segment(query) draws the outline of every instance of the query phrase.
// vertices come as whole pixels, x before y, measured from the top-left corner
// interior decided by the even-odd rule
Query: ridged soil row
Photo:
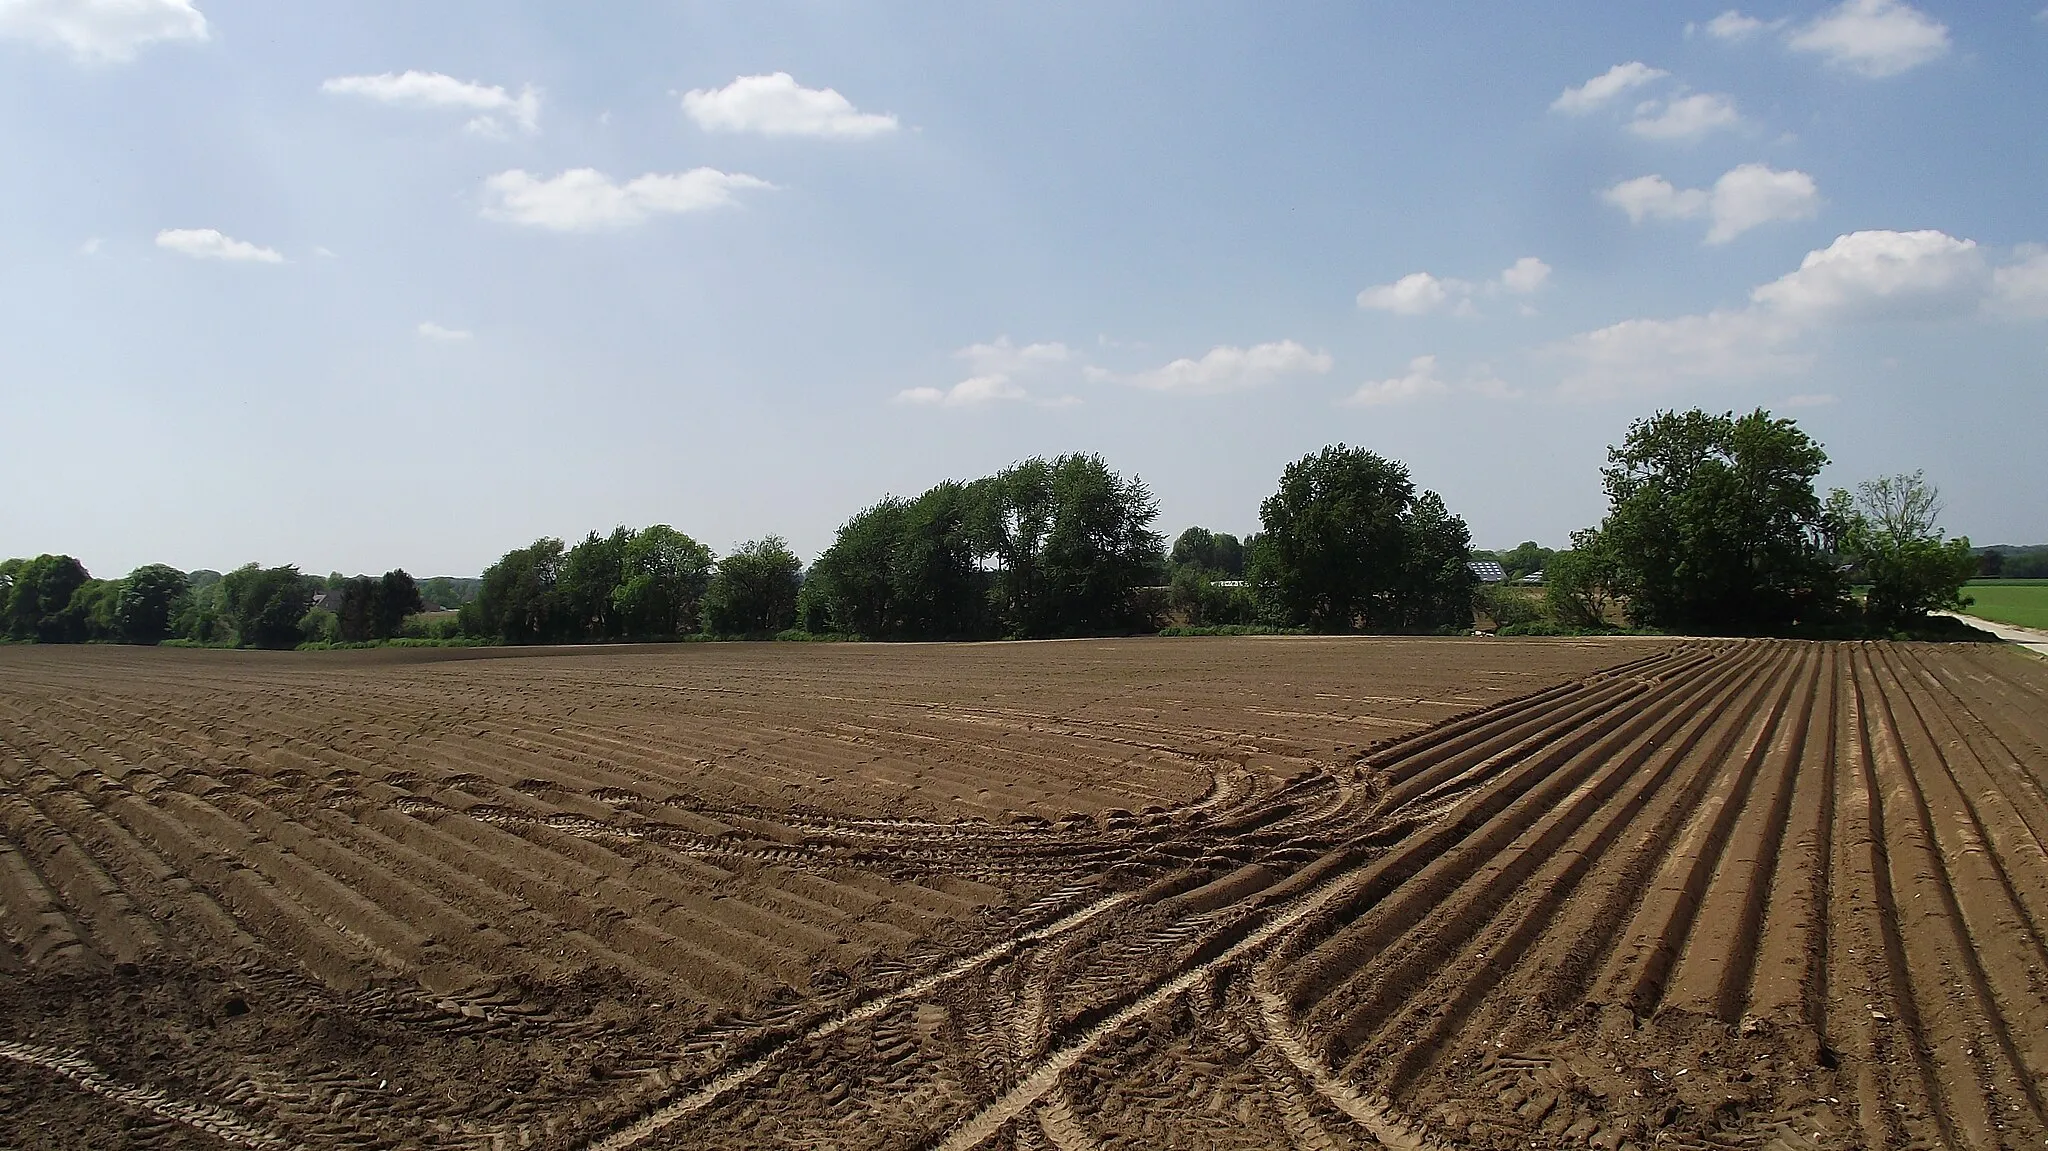
[[[1949,984],[1945,999],[1974,1004],[1964,1011],[1928,1012],[1936,1065],[1952,1095],[1963,1130],[1981,1145],[1991,1145],[1996,1130],[2018,1120],[2038,1131],[2048,1130],[2048,1110],[2042,1102],[2040,1075],[2048,1072],[2048,1001],[2025,973],[2042,969],[2041,941],[2031,936],[2010,872],[2002,866],[1974,803],[1958,782],[1946,751],[1931,732],[1900,673],[1900,656],[1892,645],[1878,645],[1869,662],[1887,702],[1879,768],[1902,767],[1887,790],[1886,803],[1898,813],[1891,821],[1912,862],[1913,909],[1902,924],[1909,950],[1918,945],[1933,962],[1916,965],[1922,973],[1943,972]],[[1959,755],[1967,750],[1957,741],[1948,745]]]
[[[1827,917],[1833,856],[1842,666],[1841,646],[1830,644],[1818,652],[1818,667],[1788,715],[1801,728],[1776,761],[1783,768],[1775,796],[1747,812],[1729,856],[1729,875],[1717,878],[1709,891],[1719,892],[1724,882],[1742,890],[1739,906],[1720,899],[1700,917],[1708,925],[1737,924],[1724,936],[1719,929],[1695,938],[1681,964],[1681,981],[1666,997],[1670,1008],[1708,1013],[1731,1025],[1749,1018],[1803,1037],[1806,1058],[1817,1063],[1825,1038],[1825,1005],[1829,967]],[[1698,977],[1717,968],[1723,973],[1718,982]],[[1769,818],[1758,825],[1754,815],[1766,811]]]
[[[1568,803],[1579,819],[1598,802],[1583,786],[1615,753],[1661,727],[1676,730],[1688,716],[1684,709],[1695,701],[1726,690],[1768,657],[1758,646],[1706,674],[1668,683],[1646,699],[1617,700],[1608,711],[1529,739],[1527,749],[1489,785],[1475,791],[1442,820],[1406,840],[1384,858],[1366,868],[1351,897],[1336,904],[1286,943],[1283,954],[1297,962],[1287,985],[1290,1005],[1300,1011],[1352,978],[1388,943],[1416,924],[1473,873],[1496,856],[1544,814]],[[1553,820],[1545,834],[1560,838],[1570,827]]]
[[[1747,727],[1753,745],[1761,739],[1753,724],[1716,723],[1722,714],[1776,713],[1789,691],[1790,659],[1775,650],[1755,674],[1726,677],[1695,707],[1672,707],[1657,725],[1626,743],[1587,750],[1598,770],[1555,808],[1529,808],[1522,836],[1478,866],[1459,890],[1406,935],[1392,940],[1354,982],[1364,993],[1338,991],[1329,1001],[1347,1007],[1333,1046],[1361,1048],[1353,1072],[1377,1071],[1393,1090],[1402,1090],[1448,1050],[1489,997],[1512,1008],[1529,990],[1585,970],[1587,941],[1613,938],[1614,925],[1627,921],[1629,902],[1642,899],[1646,885],[1712,784],[1723,777],[1723,763]],[[1590,874],[1608,881],[1581,892]]]
[[[158,952],[164,943],[148,916],[139,911],[121,888],[94,859],[61,828],[46,818],[24,795],[0,795],[0,830],[60,897],[73,922],[82,925],[95,950],[117,963],[136,963]]]

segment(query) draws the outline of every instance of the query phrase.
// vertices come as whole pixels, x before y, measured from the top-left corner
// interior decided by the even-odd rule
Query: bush
[[[1534,589],[1521,589],[1500,585],[1481,585],[1475,590],[1474,605],[1477,611],[1492,621],[1497,631],[1512,627],[1537,623],[1545,618]]]

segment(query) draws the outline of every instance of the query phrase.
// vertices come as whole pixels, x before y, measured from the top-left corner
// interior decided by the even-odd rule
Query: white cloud
[[[1350,396],[1339,402],[1346,406],[1380,406],[1410,401],[1425,397],[1448,393],[1451,389],[1436,373],[1437,356],[1423,355],[1410,360],[1406,375],[1364,383]]]
[[[1791,49],[1819,54],[1830,64],[1873,78],[1891,77],[1942,57],[1952,46],[1946,26],[1899,0],[1846,0],[1795,32],[1787,41]]]
[[[1811,218],[1818,210],[1820,199],[1816,182],[1806,172],[1773,170],[1766,165],[1751,163],[1730,170],[1719,178],[1712,190],[1680,189],[1655,174],[1620,182],[1601,193],[1602,200],[1624,211],[1637,224],[1648,218],[1671,219],[1711,218],[1712,224],[1705,239],[1708,244],[1723,244],[1753,228],[1769,222]]]
[[[1019,346],[1012,343],[1007,336],[1001,336],[991,343],[977,343],[958,350],[955,356],[968,362],[977,375],[1015,375],[1068,362],[1072,357],[1072,351],[1061,342],[1042,342]]]
[[[900,125],[895,115],[859,112],[849,100],[834,89],[807,89],[798,84],[788,72],[738,77],[724,88],[691,90],[682,97],[683,109],[701,128],[711,131],[752,132],[770,136],[864,138],[895,131]]]
[[[1667,101],[1649,101],[1639,106],[1629,125],[1629,130],[1642,138],[1656,140],[1687,140],[1697,138],[1717,129],[1733,127],[1741,121],[1734,100],[1724,94],[1699,93]]]
[[[1028,392],[1005,376],[999,375],[983,375],[964,380],[947,389],[932,387],[917,387],[900,391],[895,398],[900,403],[953,407],[974,406],[1000,401],[1014,401],[1028,399]]]
[[[173,229],[160,231],[154,240],[157,246],[196,258],[216,259],[233,262],[283,263],[285,259],[278,251],[228,237],[219,231],[210,229]]]
[[[1667,72],[1636,61],[1615,65],[1605,73],[1576,87],[1567,88],[1551,105],[1551,110],[1572,115],[1585,115],[1622,94],[1666,76]]]
[[[1501,288],[1513,294],[1524,295],[1534,293],[1542,288],[1550,276],[1552,268],[1538,257],[1521,257],[1512,265],[1501,273],[1499,280]]]
[[[1994,272],[1991,305],[1995,312],[2018,318],[2048,318],[2048,248],[2025,246],[2019,252],[2021,259],[2016,263],[1999,268]]]
[[[466,124],[468,131],[499,138],[505,134],[504,119],[508,119],[528,135],[537,132],[541,93],[529,84],[515,98],[502,87],[462,81],[444,74],[411,70],[401,73],[334,77],[322,83],[323,92],[359,96],[397,107],[458,110],[480,113]]]
[[[104,240],[99,237],[91,237],[82,243],[78,250],[78,254],[83,257],[94,257],[100,253],[104,245]]]
[[[516,168],[485,179],[486,204],[482,213],[490,219],[563,231],[583,231],[630,226],[661,214],[678,214],[713,209],[734,203],[737,192],[775,187],[768,182],[752,176],[699,167],[679,174],[646,174],[620,185],[595,169],[571,169],[551,179],[538,178]]]
[[[142,47],[160,41],[207,41],[209,34],[206,19],[189,0],[0,0],[0,37],[16,38],[69,52],[77,61],[105,64],[132,61]]]
[[[1392,283],[1368,288],[1360,292],[1357,298],[1358,306],[1403,315],[1419,315],[1428,313],[1443,305],[1455,291],[1462,294],[1465,287],[1461,282],[1441,280],[1427,272],[1416,272],[1404,276]]]
[[[1808,253],[1797,270],[1753,290],[1752,300],[1778,314],[1808,322],[1839,317],[1924,316],[1970,310],[1982,301],[1990,281],[1984,255],[1974,241],[1954,238],[1936,230],[1909,231],[1863,231],[1839,236],[1829,247]]]
[[[1126,382],[1148,390],[1194,394],[1210,394],[1252,389],[1268,385],[1286,375],[1328,373],[1335,361],[1326,353],[1312,351],[1291,339],[1259,344],[1249,347],[1217,346],[1198,359],[1182,358],[1157,368],[1125,377]],[[1090,378],[1104,378],[1104,373],[1096,372]]]
[[[1714,38],[1726,41],[1739,41],[1747,39],[1766,27],[1765,21],[1746,15],[1736,10],[1727,10],[1703,25],[1705,31]]]
[[[436,341],[455,342],[470,340],[473,335],[472,331],[448,328],[431,321],[419,323],[416,330],[420,337]]]
[[[1936,318],[1982,312],[2048,317],[2048,250],[2023,248],[2019,260],[1993,272],[1976,242],[1925,229],[1916,232],[1866,231],[1842,235],[1826,248],[1809,252],[1798,269],[1751,291],[1749,306],[1669,319],[1632,319],[1574,337],[1548,350],[1570,362],[1561,387],[1567,395],[1623,395],[1696,381],[1725,382],[1796,373],[1809,367],[1813,357],[1799,348],[1802,338],[1833,326],[1889,319]]]
[[[1427,314],[1451,304],[1455,315],[1466,316],[1478,314],[1471,298],[1478,293],[1529,294],[1541,290],[1553,269],[1538,257],[1526,256],[1519,259],[1495,278],[1480,284],[1453,278],[1440,278],[1426,271],[1408,274],[1391,283],[1367,288],[1357,295],[1358,307],[1410,316]]]

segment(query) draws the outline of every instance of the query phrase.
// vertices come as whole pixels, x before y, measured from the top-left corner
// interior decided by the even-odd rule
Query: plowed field
[[[720,646],[577,652],[262,654],[4,649],[0,669],[0,1131],[23,1147],[1139,1147],[2030,1147],[2048,1138],[2048,666],[1996,648],[1772,643],[1158,640],[960,647]]]

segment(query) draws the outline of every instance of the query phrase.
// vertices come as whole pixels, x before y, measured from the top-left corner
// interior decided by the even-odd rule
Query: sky
[[[1153,488],[1168,538],[1190,524],[1247,534],[1288,462],[1338,441],[1398,459],[1470,524],[1476,546],[1557,545],[1604,513],[1598,468],[1635,419],[1690,406],[1793,416],[1832,456],[1824,487],[1920,468],[1945,494],[1947,529],[1981,544],[2048,541],[2048,9],[2029,3],[1516,3],[720,4],[184,0],[0,0],[0,555],[69,552],[104,577],[150,562],[223,569],[253,560],[319,571],[472,574],[535,538],[666,522],[720,550],[775,532],[810,558],[860,507],[1040,455],[1092,451]]]

